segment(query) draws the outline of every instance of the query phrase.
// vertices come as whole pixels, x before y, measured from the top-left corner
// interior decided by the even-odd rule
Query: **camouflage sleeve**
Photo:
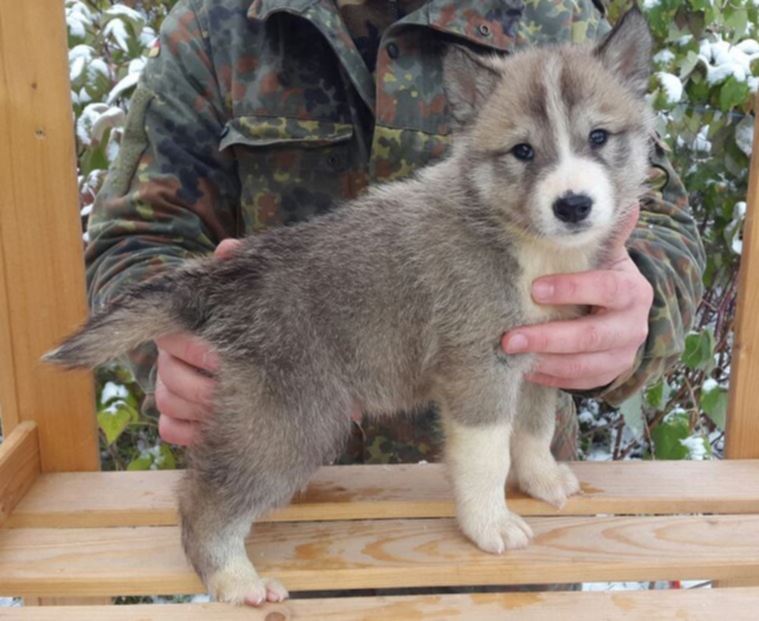
[[[696,310],[703,292],[702,276],[705,265],[705,253],[696,224],[689,210],[686,191],[679,177],[673,170],[662,145],[657,139],[652,148],[649,190],[642,198],[640,220],[628,243],[629,254],[641,272],[654,287],[654,300],[649,316],[649,336],[639,351],[631,370],[594,395],[613,405],[618,404],[664,373],[679,360],[683,350],[685,336],[692,326]]]
[[[235,206],[240,193],[234,160],[218,151],[219,138],[223,125],[223,105],[206,46],[205,31],[190,2],[180,2],[165,20],[161,29],[160,47],[156,47],[133,96],[119,155],[97,199],[88,224],[89,242],[86,252],[88,292],[91,306],[95,308],[118,296],[128,284],[143,280],[189,256],[211,252],[222,238],[235,235],[237,231]],[[134,355],[139,361],[135,369],[137,378],[144,387],[150,388],[149,371],[153,363],[152,350],[148,348]]]

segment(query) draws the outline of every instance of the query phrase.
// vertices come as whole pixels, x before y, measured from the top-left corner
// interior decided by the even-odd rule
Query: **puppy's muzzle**
[[[552,206],[554,214],[560,221],[569,224],[576,224],[586,219],[591,212],[593,201],[590,197],[585,194],[568,193],[555,201]]]

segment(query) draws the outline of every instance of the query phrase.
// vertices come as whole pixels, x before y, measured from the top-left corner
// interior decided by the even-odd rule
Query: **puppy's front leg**
[[[505,496],[505,485],[510,465],[510,439],[512,424],[508,416],[496,416],[488,422],[464,422],[459,413],[443,409],[443,420],[445,425],[447,462],[455,496],[458,522],[463,532],[480,548],[490,553],[501,554],[506,550],[525,547],[533,535],[530,527],[523,519],[508,509]]]

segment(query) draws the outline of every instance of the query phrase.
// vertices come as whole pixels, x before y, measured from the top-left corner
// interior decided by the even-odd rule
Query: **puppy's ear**
[[[651,69],[652,37],[647,22],[639,9],[635,6],[623,16],[613,29],[595,49],[594,53],[611,72],[620,76],[623,81],[637,94],[642,97],[647,90]]]
[[[452,44],[447,47],[443,59],[443,84],[449,104],[449,108],[452,119],[460,127],[466,125],[473,117],[493,91],[501,74],[495,61],[495,57],[479,55],[460,45]]]

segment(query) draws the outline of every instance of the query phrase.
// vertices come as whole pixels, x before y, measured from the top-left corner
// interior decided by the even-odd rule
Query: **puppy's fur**
[[[576,477],[549,454],[557,391],[522,381],[532,362],[529,356],[505,356],[499,346],[500,335],[513,327],[579,313],[534,305],[529,292],[531,281],[544,274],[586,270],[600,264],[609,243],[639,197],[646,172],[651,118],[643,98],[649,72],[650,37],[642,15],[632,11],[600,45],[531,49],[508,57],[481,57],[454,45],[444,59],[444,74],[452,118],[459,127],[449,157],[406,181],[385,185],[313,221],[248,238],[229,260],[202,259],[138,286],[49,354],[46,360],[67,366],[93,366],[165,333],[186,329],[211,342],[221,359],[214,415],[207,423],[200,443],[189,450],[190,464],[179,493],[183,541],[189,559],[216,599],[253,604],[285,598],[288,593],[276,581],[260,578],[247,557],[243,542],[253,519],[290,499],[320,465],[336,457],[349,431],[349,412],[357,405],[378,416],[433,403],[439,405],[447,438],[447,455],[460,527],[479,547],[493,554],[528,544],[530,527],[507,508],[503,489],[509,470],[525,492],[559,506],[580,488]],[[580,195],[591,211],[561,216],[556,201]]]

